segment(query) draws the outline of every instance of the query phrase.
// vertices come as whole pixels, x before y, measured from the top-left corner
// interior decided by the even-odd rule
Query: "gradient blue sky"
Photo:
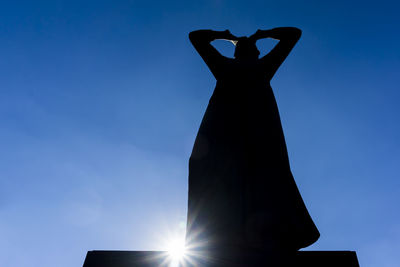
[[[321,239],[308,249],[317,250],[356,250],[362,267],[397,267],[400,248],[400,215],[398,211],[400,196],[399,164],[400,126],[399,122],[400,46],[399,1],[227,1],[64,1],[2,1],[0,8],[0,267],[62,267],[81,266],[87,250],[100,249],[148,250],[165,248],[164,242],[170,235],[183,234],[186,215],[188,159],[197,130],[215,83],[214,79],[189,42],[187,35],[192,30],[203,28],[221,30],[230,29],[235,35],[248,35],[260,28],[265,29],[280,26],[295,26],[303,29],[303,36],[272,82],[280,110],[294,176],[305,201],[321,233]],[[233,46],[220,40],[217,45],[225,55],[233,55]],[[261,41],[260,46],[264,52],[273,45],[273,41]]]

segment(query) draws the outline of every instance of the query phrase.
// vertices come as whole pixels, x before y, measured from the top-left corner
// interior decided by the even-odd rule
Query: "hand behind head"
[[[256,39],[245,37],[239,37],[236,45],[235,52],[234,54],[235,58],[250,58],[254,59],[258,57],[260,53],[255,43]]]
[[[260,39],[260,35],[262,31],[259,29],[255,32],[255,33],[250,36],[249,39],[251,39],[254,43],[258,40]]]
[[[238,37],[237,37],[230,32],[229,30],[225,30],[226,36],[227,36],[227,40],[229,40],[233,42],[235,41],[236,43],[238,39]]]

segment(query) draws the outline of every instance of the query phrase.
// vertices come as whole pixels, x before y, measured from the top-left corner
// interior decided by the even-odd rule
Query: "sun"
[[[172,262],[179,262],[184,258],[186,251],[185,244],[185,240],[183,239],[176,238],[171,240],[170,241],[167,248],[167,249],[169,257]]]

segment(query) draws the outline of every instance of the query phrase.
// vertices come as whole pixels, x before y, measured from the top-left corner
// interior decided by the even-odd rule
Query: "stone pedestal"
[[[178,265],[172,265],[167,253],[162,251],[88,251],[83,267],[167,267],[171,266],[175,267]],[[298,251],[294,257],[289,267],[359,267],[357,257],[355,251]],[[206,260],[195,260],[188,266],[211,267],[221,267],[240,266],[247,267],[252,266],[267,267],[264,263],[256,264],[258,263],[253,261],[250,265],[246,264],[237,264],[237,262],[213,263]],[[181,265],[181,267],[185,267],[189,265]]]

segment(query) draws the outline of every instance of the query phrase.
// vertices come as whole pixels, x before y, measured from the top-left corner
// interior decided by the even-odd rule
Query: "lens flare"
[[[186,252],[185,243],[184,239],[180,239],[176,238],[176,239],[171,240],[169,244],[167,249],[171,264],[170,266],[179,266],[179,264],[183,259],[185,255]]]

